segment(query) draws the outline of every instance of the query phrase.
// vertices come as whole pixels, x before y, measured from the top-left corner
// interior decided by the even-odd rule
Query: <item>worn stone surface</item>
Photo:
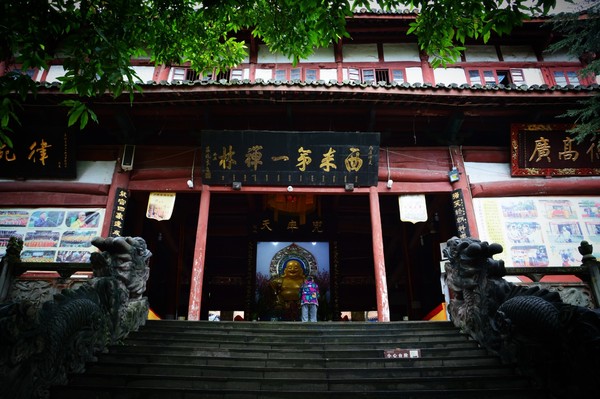
[[[65,384],[68,373],[83,373],[87,361],[94,360],[95,354],[118,342],[145,323],[149,307],[147,298],[143,297],[149,273],[148,261],[151,255],[144,240],[138,237],[98,238],[92,241],[102,252],[92,255],[93,279],[75,288],[64,289],[50,300],[44,301],[13,300],[0,305],[0,393],[0,398],[22,399],[43,398],[48,396],[48,388],[52,385]],[[3,267],[10,267],[7,259]]]
[[[556,397],[579,397],[595,392],[595,380],[600,369],[600,310],[566,303],[558,292],[535,286],[530,287],[512,284],[502,278],[506,273],[503,261],[492,258],[503,251],[499,244],[491,244],[470,238],[460,239],[455,237],[447,241],[446,254],[449,260],[446,269],[448,284],[454,294],[449,309],[453,323],[469,334],[487,349],[499,354],[505,362],[518,364],[523,372],[534,375],[541,384],[556,392]]]

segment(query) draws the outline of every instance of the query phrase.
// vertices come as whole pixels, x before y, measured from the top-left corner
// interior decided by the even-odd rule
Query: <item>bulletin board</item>
[[[105,208],[1,208],[0,213],[0,257],[4,256],[9,239],[14,236],[23,240],[23,249],[21,253],[21,262],[58,262],[62,263],[75,262],[89,262],[90,254],[98,249],[90,243],[93,238],[100,235],[104,219]]]
[[[496,259],[502,259],[507,267],[558,267],[581,266],[581,256],[578,251],[578,247],[583,239],[589,242],[594,246],[594,256],[600,259],[600,197],[513,197],[509,198],[475,198],[473,201],[479,233],[481,240],[501,244],[505,251],[495,256]]]

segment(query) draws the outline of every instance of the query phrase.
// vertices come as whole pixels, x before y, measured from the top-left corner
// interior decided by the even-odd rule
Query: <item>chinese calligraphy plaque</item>
[[[118,237],[122,236],[123,229],[125,220],[125,214],[127,207],[129,198],[129,194],[128,190],[121,188],[117,188],[115,192],[114,203],[114,208],[113,213],[111,216],[109,236],[112,237]]]
[[[456,225],[460,238],[465,238],[470,237],[470,231],[464,199],[462,189],[457,189],[452,192],[452,204],[454,212],[455,217]]]
[[[76,151],[71,134],[64,131],[48,130],[41,129],[34,131],[24,131],[13,135],[13,149],[5,144],[0,144],[0,176],[12,178],[67,178],[71,179],[76,177],[76,166],[75,155]]]
[[[379,133],[365,132],[290,132],[264,131],[203,131],[202,136],[203,155],[202,168],[203,181],[208,184],[223,184],[228,185],[236,181],[248,185],[342,186],[346,183],[352,183],[358,186],[376,186],[379,158]]]
[[[556,124],[513,124],[511,128],[511,176],[555,176],[600,175],[600,143],[597,138],[579,143],[574,140],[567,131],[572,125]]]

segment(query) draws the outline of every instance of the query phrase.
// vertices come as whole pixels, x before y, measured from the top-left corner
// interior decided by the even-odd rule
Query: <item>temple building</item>
[[[505,251],[495,257],[516,270],[514,281],[528,281],[522,268],[580,266],[577,244],[585,239],[600,250],[600,148],[597,139],[577,143],[567,132],[574,120],[558,117],[599,93],[600,77],[579,75],[585,61],[546,49],[556,38],[545,18],[529,19],[507,36],[491,37],[488,43],[469,41],[459,61],[445,67],[432,67],[429,56],[420,50],[414,36],[405,34],[416,14],[380,12],[358,12],[348,23],[349,36],[295,64],[283,55],[270,52],[259,39],[246,35],[248,56],[237,68],[200,75],[185,65],[156,67],[147,59],[133,60],[143,92],[135,94],[131,104],[128,96],[98,98],[92,107],[100,120],[81,131],[65,127],[66,109],[59,103],[72,97],[59,91],[58,78],[66,73],[59,59],[47,69],[26,71],[39,87],[38,95],[24,103],[12,150],[3,146],[0,152],[0,257],[10,236],[23,238],[22,261],[39,263],[18,278],[21,295],[35,296],[41,282],[59,287],[60,276],[44,268],[43,263],[85,264],[94,248],[89,241],[96,236],[141,236],[152,253],[147,293],[153,315],[162,319],[299,320],[294,293],[303,277],[313,275],[320,286],[319,320],[424,320],[443,317],[448,294],[443,281],[443,245],[450,237],[473,237],[501,244]],[[564,275],[549,280],[577,286],[579,279]],[[20,67],[3,65],[0,74]],[[86,270],[73,275],[86,279]]]

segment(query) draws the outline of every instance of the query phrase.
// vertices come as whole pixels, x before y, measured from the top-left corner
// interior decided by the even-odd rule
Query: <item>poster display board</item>
[[[91,243],[92,238],[100,235],[105,213],[105,208],[14,208],[10,209],[2,208],[0,212],[0,257],[4,256],[9,239],[13,236],[23,239],[23,250],[20,257],[23,262],[88,262],[91,253],[97,250]]]
[[[509,198],[474,198],[473,202],[481,241],[500,243],[504,249],[503,253],[496,255],[495,259],[502,259],[507,267],[558,267],[581,266],[581,256],[578,251],[578,247],[583,239],[589,242],[594,246],[594,256],[600,259],[600,197],[513,197]]]

